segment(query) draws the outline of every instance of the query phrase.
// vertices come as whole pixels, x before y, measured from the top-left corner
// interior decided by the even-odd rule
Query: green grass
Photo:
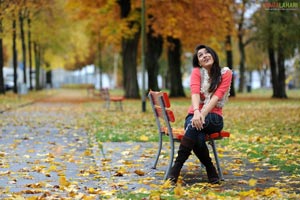
[[[271,98],[271,91],[258,89],[250,93],[241,94],[237,93],[237,96],[229,99],[223,110],[224,114],[225,130],[231,131],[231,137],[227,140],[217,141],[222,146],[229,146],[234,149],[237,149],[246,155],[249,159],[254,158],[258,158],[264,162],[268,162],[277,166],[284,170],[295,174],[300,172],[299,165],[299,161],[295,162],[295,160],[300,160],[299,146],[300,142],[300,90],[292,90],[288,91],[289,99],[275,99]],[[132,141],[154,142],[158,141],[158,132],[153,114],[148,101],[145,113],[141,112],[141,100],[128,100],[123,101],[125,112],[109,112],[105,110],[89,113],[93,117],[94,125],[93,129],[97,139],[102,142],[113,141],[111,142]],[[190,104],[190,97],[184,98],[172,98],[171,103],[176,117],[176,121],[172,127],[183,127],[184,119],[187,113],[187,109]],[[164,137],[164,141],[168,141],[168,137]]]

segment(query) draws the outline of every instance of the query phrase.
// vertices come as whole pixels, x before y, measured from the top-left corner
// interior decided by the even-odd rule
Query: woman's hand
[[[199,110],[195,110],[194,113],[194,115],[192,119],[192,126],[196,128],[198,130],[199,130],[203,129],[203,125],[205,122],[205,117],[202,112],[201,114]]]

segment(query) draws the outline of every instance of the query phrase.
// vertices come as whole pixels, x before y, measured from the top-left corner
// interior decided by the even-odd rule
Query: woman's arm
[[[205,118],[212,109],[216,106],[219,99],[217,96],[213,95],[206,107],[200,111],[198,110],[200,109],[194,110],[194,115],[192,121],[192,125],[198,129],[200,129],[200,131],[203,127],[204,122],[205,124]]]
[[[199,111],[200,98],[200,94],[199,93],[197,94],[192,94],[191,97],[191,101],[194,112],[198,109]]]
[[[202,114],[204,118],[205,120],[205,118],[212,109],[217,105],[219,98],[215,95],[213,95],[210,100],[208,104],[201,110],[201,114]]]

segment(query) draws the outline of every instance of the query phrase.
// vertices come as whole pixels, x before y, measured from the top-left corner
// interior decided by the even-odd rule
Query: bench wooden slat
[[[166,110],[166,113],[169,121],[171,122],[175,122],[175,118],[174,114],[172,110]],[[157,117],[159,117],[163,119],[164,119],[164,117],[163,112],[164,112],[162,108],[157,106],[156,105],[155,109]]]
[[[214,133],[210,134],[207,134],[206,137],[206,141],[208,141],[212,139],[217,140],[230,137],[230,133],[226,131],[223,131]],[[172,138],[179,140],[181,140],[183,137],[185,133],[185,130],[182,128],[172,128],[172,132],[174,137]],[[169,135],[167,127],[162,127],[161,130],[161,132],[167,135]]]
[[[169,108],[170,108],[171,105],[170,102],[168,95],[166,92],[156,92],[152,91],[150,98],[152,98],[152,101],[155,106],[160,106],[159,99],[159,97],[163,96],[164,102],[163,100],[164,106],[164,107]]]

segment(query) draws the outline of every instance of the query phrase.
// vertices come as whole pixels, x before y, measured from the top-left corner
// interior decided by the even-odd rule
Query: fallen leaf
[[[146,175],[145,174],[145,172],[141,170],[136,170],[134,171],[137,175],[142,176]]]
[[[248,185],[252,187],[256,185],[257,181],[256,179],[251,179],[247,182],[250,184]]]
[[[61,175],[60,177],[59,175],[59,185],[61,186],[68,187],[70,184],[70,182],[68,182],[65,176]]]

